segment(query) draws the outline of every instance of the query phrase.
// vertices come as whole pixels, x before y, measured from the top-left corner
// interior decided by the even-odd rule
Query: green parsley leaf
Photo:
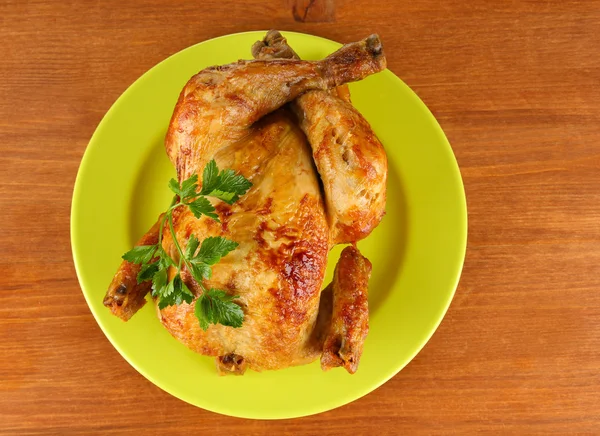
[[[166,269],[170,266],[176,267],[177,266],[173,260],[166,252],[161,245],[158,249],[156,254],[159,258],[159,262],[161,262],[162,267]]]
[[[182,206],[187,206],[196,218],[200,218],[203,214],[219,222],[215,208],[204,195],[209,195],[231,204],[238,200],[240,195],[245,194],[252,184],[242,176],[229,169],[220,172],[215,161],[211,160],[206,166],[203,172],[203,184],[202,191],[198,193],[198,175],[195,174],[181,183],[174,179],[169,180],[169,187],[176,195],[167,211],[161,218],[159,240],[156,245],[137,246],[122,256],[124,260],[141,265],[137,278],[138,283],[152,280],[152,296],[158,299],[158,305],[160,309],[185,302],[191,304],[195,297],[194,293],[188,288],[181,278],[181,266],[186,266],[202,292],[196,303],[195,312],[203,329],[207,329],[210,324],[221,324],[234,327],[241,327],[244,315],[241,307],[232,302],[236,297],[228,295],[225,291],[214,289],[206,290],[203,285],[203,280],[212,278],[212,266],[237,247],[239,243],[220,237],[207,237],[201,244],[197,237],[191,234],[184,252],[180,246],[173,227],[173,210]],[[162,248],[162,232],[167,219],[173,242],[179,256],[177,262]],[[173,279],[169,280],[168,270],[174,267],[175,273]]]
[[[229,296],[225,291],[217,289],[208,289],[198,299],[195,305],[194,312],[199,321],[201,328],[206,331],[210,324],[220,324],[237,328],[242,326],[244,315],[242,308],[232,301],[240,296]]]
[[[203,172],[203,184],[200,194],[218,198],[227,203],[232,204],[238,200],[240,196],[245,194],[252,185],[244,176],[237,174],[231,169],[222,170],[217,175],[218,169],[216,163],[213,158],[206,166]]]
[[[193,260],[197,262],[202,262],[212,266],[221,260],[220,259],[239,246],[238,243],[222,237],[208,237],[202,241],[202,244],[198,253]]]
[[[209,265],[203,262],[192,261],[190,263],[190,272],[197,283],[202,284],[204,279],[210,279],[212,275],[212,270]]]
[[[199,175],[195,174],[182,182],[181,185],[174,179],[169,180],[169,188],[176,194],[180,197],[181,201],[195,197],[197,193],[196,192],[198,188],[198,176]]]
[[[168,276],[166,267],[165,267],[162,259],[161,258],[158,271],[154,275],[152,279],[153,283],[152,288],[152,295],[156,297],[164,294],[167,286]]]
[[[174,192],[176,195],[180,195],[181,193],[180,185],[179,184],[176,179],[172,178],[171,178],[168,185],[170,190]]]
[[[195,235],[191,234],[187,244],[186,251],[186,257],[190,259],[193,258],[196,252],[199,245],[199,241]]]
[[[208,162],[204,169],[203,174],[203,181],[201,193],[203,196],[214,190],[217,184],[219,171],[215,160],[213,159]]]
[[[125,260],[135,264],[142,264],[149,263],[154,256],[154,254],[157,249],[157,245],[142,245],[140,246],[136,246],[131,250],[124,254],[122,257]]]
[[[159,309],[163,309],[169,306],[177,305],[176,304],[176,299],[174,295],[172,294],[168,294],[170,295],[163,296],[159,298],[158,305]]]
[[[206,298],[203,293],[197,300],[195,304],[194,311],[195,315],[199,322],[201,328],[205,331],[208,329],[209,325],[212,321],[212,318],[209,318],[209,311],[212,315],[210,299]]]
[[[160,310],[168,306],[177,305],[182,304],[185,300],[188,304],[193,301],[194,297],[193,293],[189,289],[181,279],[180,273],[179,275],[178,273],[168,285],[164,294],[160,296],[159,304],[158,305]]]
[[[239,197],[236,193],[232,192],[226,192],[218,190],[215,189],[208,194],[209,196],[217,198],[229,204],[233,204]]]
[[[186,257],[189,262],[190,272],[196,281],[201,284],[204,279],[208,279],[211,277],[212,273],[210,266],[203,262],[195,259],[194,258],[199,245],[199,241],[193,233],[188,240],[188,244],[186,250]]]
[[[198,188],[198,176],[199,175],[195,174],[189,178],[185,180],[181,183],[181,187],[182,199],[187,199],[188,197],[192,197],[196,195],[196,192]]]
[[[153,262],[155,263],[143,264],[137,276],[137,282],[138,284],[148,280],[151,280],[155,274],[159,269],[159,262]]]
[[[166,286],[166,287],[163,288],[162,296],[164,297],[168,297],[174,293],[175,289],[175,283],[176,279],[179,274],[177,274],[173,280],[169,281]]]
[[[219,217],[215,212],[215,208],[206,197],[200,196],[192,202],[186,203],[196,218],[200,218],[202,215],[206,215],[218,222],[220,222]]]
[[[188,288],[186,284],[182,282],[180,295],[182,300],[189,304],[191,304],[192,303],[194,299],[194,295],[190,289]],[[180,304],[182,303],[178,303],[176,304]]]
[[[170,297],[173,298],[176,304],[178,305],[185,301],[188,303],[192,302],[194,297],[193,293],[189,289],[182,280],[180,275],[178,273],[172,281],[173,285],[173,292]]]

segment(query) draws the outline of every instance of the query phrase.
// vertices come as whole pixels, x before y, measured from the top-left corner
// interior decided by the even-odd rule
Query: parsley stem
[[[168,212],[169,225],[173,241],[180,256],[178,269],[181,271],[181,262],[183,261],[191,273],[192,268],[184,254],[177,240],[176,235],[174,228],[171,211]],[[203,291],[203,293],[206,291],[202,283],[197,283]],[[178,207],[182,203],[180,203],[172,207],[174,208]]]
[[[163,228],[167,217],[167,213],[166,213],[161,217],[161,221],[159,227],[159,234],[158,238],[157,245],[159,248],[162,246],[162,242]]]
[[[174,196],[170,205],[167,211],[162,215],[161,220],[159,227],[159,235],[157,243],[157,247],[161,247],[162,243],[163,230],[165,222],[168,216],[172,210],[173,209],[178,206],[177,196]]]
[[[172,216],[171,210],[170,212],[169,210],[168,215],[169,225],[173,241],[175,246],[180,255],[180,260],[184,259],[185,262],[185,257],[183,252],[177,240],[176,235],[174,228]],[[187,266],[187,261],[186,264]]]

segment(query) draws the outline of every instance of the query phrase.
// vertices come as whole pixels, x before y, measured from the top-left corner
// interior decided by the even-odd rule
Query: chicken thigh
[[[364,238],[377,226],[385,214],[387,171],[387,157],[382,145],[366,120],[351,104],[349,90],[345,84],[333,90],[310,90],[300,96],[291,103],[291,107],[298,117],[301,127],[311,144],[313,157],[324,187],[328,218],[333,244],[353,242]],[[252,55],[258,59],[275,59],[279,58],[298,59],[300,58],[288,44],[286,39],[277,31],[271,29],[262,40],[252,46]]]

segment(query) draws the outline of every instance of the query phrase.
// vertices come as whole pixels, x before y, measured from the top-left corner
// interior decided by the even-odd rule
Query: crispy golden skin
[[[335,244],[353,242],[363,239],[379,224],[385,213],[387,168],[387,157],[381,144],[362,115],[349,103],[332,94],[323,92],[309,92],[297,99],[292,107],[299,117],[301,126],[311,144],[315,163],[324,186],[327,210],[332,240]]]
[[[385,68],[385,61],[378,38],[371,37],[363,41],[348,45],[321,62],[309,62],[294,60],[246,61],[201,71],[191,79],[180,94],[165,141],[167,152],[176,169],[180,181],[198,173],[201,180],[204,165],[213,157],[220,168],[230,168],[243,175],[254,184],[250,191],[232,206],[215,201],[221,224],[206,217],[196,219],[188,209],[178,208],[173,215],[176,238],[184,249],[191,234],[195,234],[201,240],[209,236],[223,236],[240,243],[239,247],[213,267],[213,276],[203,285],[223,289],[237,296],[245,315],[243,327],[237,329],[213,324],[206,332],[201,329],[190,305],[171,306],[159,311],[161,321],[171,334],[190,348],[200,353],[217,357],[217,368],[222,373],[243,373],[247,367],[256,370],[277,369],[313,361],[322,353],[323,342],[331,324],[331,301],[319,298],[328,252],[333,242],[325,206],[309,145],[294,116],[286,109],[275,110],[309,90],[333,88],[351,80],[357,80]],[[178,256],[169,231],[164,231],[163,247],[177,261]],[[181,277],[198,294],[198,286],[184,269]],[[124,276],[121,268],[115,277],[114,286]],[[147,289],[139,285],[130,288],[139,293]]]
[[[328,227],[318,182],[306,140],[293,121],[292,114],[281,111],[263,118],[244,140],[220,150],[214,156],[220,168],[232,168],[248,177],[254,187],[232,207],[220,202],[217,206],[221,224],[204,217],[199,220],[186,211],[176,215],[174,224],[179,242],[187,241],[192,233],[200,239],[210,236],[223,236],[240,243],[239,247],[214,266],[212,277],[204,286],[222,289],[241,297],[237,301],[244,309],[245,318],[241,329],[212,324],[207,331],[201,330],[192,305],[184,304],[165,308],[161,312],[162,323],[176,338],[195,351],[205,355],[220,356],[236,355],[242,357],[244,366],[256,370],[276,369],[312,361],[320,355],[320,349],[310,346],[310,338],[318,310],[320,290],[325,270],[329,246]],[[167,235],[164,246],[175,256],[171,240]],[[195,283],[185,273],[183,279],[194,289]]]
[[[355,373],[358,367],[364,344],[369,329],[368,318],[368,284],[372,267],[370,262],[360,254],[357,248],[350,246],[344,249],[336,266],[331,286],[333,294],[333,307],[332,320],[323,347],[323,353],[321,359],[321,366],[325,371],[334,367],[342,366],[351,374]]]
[[[125,321],[129,320],[146,302],[145,298],[148,292],[150,292],[152,283],[150,281],[137,284],[137,276],[142,266],[124,260],[121,264],[111,283],[103,301],[103,304],[110,309],[112,313]],[[153,245],[157,243],[159,234],[159,223],[163,215],[153,226],[138,242],[135,246],[146,245]]]
[[[205,164],[218,150],[243,139],[256,121],[307,91],[316,89],[327,90],[348,82],[359,80],[385,68],[386,64],[379,39],[374,35],[362,41],[345,45],[341,49],[324,59],[316,62],[285,59],[242,61],[232,64],[208,68],[193,76],[183,89],[175,108],[167,134],[165,143],[168,156],[175,167],[180,181],[202,170]]]
[[[314,90],[304,94],[290,104],[301,119],[301,125],[311,144],[315,161],[324,184],[325,198],[327,202],[332,244],[357,240],[367,235],[381,220],[385,207],[387,160],[384,150],[366,121],[351,105],[348,87],[344,85],[328,91]],[[315,327],[315,335],[320,345],[323,340],[321,364],[324,371],[341,365],[350,373],[356,372],[368,330],[368,285],[371,269],[369,261],[354,247],[348,247],[343,251],[336,267],[333,281],[322,294],[319,321]],[[252,55],[260,59],[269,59],[280,57],[300,59],[278,31],[269,31],[263,40],[253,44]],[[365,205],[365,196],[357,186],[357,181],[362,183],[372,197]],[[350,156],[368,156],[368,160],[348,162]],[[373,164],[379,167],[375,170],[371,169]],[[344,135],[346,139],[340,139],[340,135]]]
[[[377,226],[385,214],[387,171],[387,157],[382,145],[366,120],[351,104],[347,86],[339,86],[336,92],[313,90],[306,92],[292,102],[291,107],[298,116],[300,124],[312,147],[313,157],[324,187],[328,218],[333,244],[354,242],[364,238]],[[253,45],[252,52],[255,57],[262,59],[271,59],[275,57],[299,58],[278,31],[269,31],[263,40]]]

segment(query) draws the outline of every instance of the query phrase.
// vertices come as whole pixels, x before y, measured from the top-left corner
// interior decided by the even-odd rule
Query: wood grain
[[[0,202],[5,224],[0,244],[0,432],[6,434],[154,434],[158,433],[259,434],[441,434],[486,432],[495,434],[600,433],[600,46],[600,3],[596,1],[441,1],[335,2],[335,22],[303,23],[295,20],[289,1],[247,1],[160,2],[156,0],[67,2],[6,0],[0,3]],[[129,84],[162,59],[192,44],[227,33],[268,28],[306,32],[341,41],[352,41],[378,31],[386,47],[390,68],[418,93],[441,123],[454,148],[464,178],[470,218],[466,264],[456,298],[435,336],[409,366],[380,389],[349,405],[317,416],[276,422],[241,420],[218,415],[184,404],[148,382],[122,359],[99,330],[79,290],[71,257],[69,237],[70,201],[77,168],[89,139],[104,113]]]
[[[293,16],[296,21],[305,23],[310,22],[331,22],[335,21],[335,5],[334,0],[289,0]]]

